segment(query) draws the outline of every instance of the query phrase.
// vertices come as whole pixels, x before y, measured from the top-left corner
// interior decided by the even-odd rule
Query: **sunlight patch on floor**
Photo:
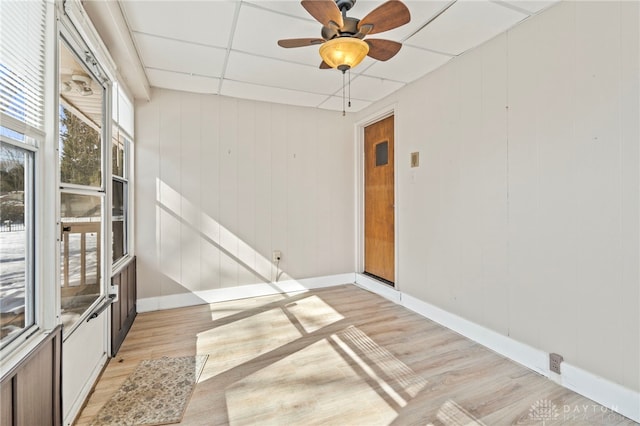
[[[344,316],[335,311],[333,308],[316,295],[315,295],[290,303],[284,306],[296,318],[307,333],[311,333],[340,320],[344,319]]]
[[[240,319],[197,334],[197,354],[209,354],[209,360],[206,365],[201,376],[200,381],[208,379],[255,358],[261,355],[274,350],[301,337],[301,334],[279,307],[264,312],[258,313],[246,318]]]
[[[339,333],[337,337],[359,352],[370,364],[378,368],[386,381],[391,384],[394,388],[406,393],[411,398],[415,397],[427,384],[427,380],[417,374],[409,367],[396,357],[384,347],[380,346],[361,330],[355,326],[351,326]]]
[[[383,391],[400,407],[406,406],[409,400],[414,397],[426,385],[427,381],[413,372],[409,367],[384,348],[378,345],[368,336],[355,326],[351,326],[331,337],[344,352],[348,354],[367,375],[380,386]]]
[[[441,423],[447,426],[484,426],[484,424],[469,413],[453,400],[447,400],[440,408],[436,416]]]
[[[398,415],[367,382],[366,378],[360,376],[336,350],[327,339],[323,339],[236,382],[226,390],[226,398],[229,421],[230,425],[261,424],[277,418],[280,424],[315,424],[318,420],[313,414],[321,407],[323,412],[333,412],[331,418],[322,418],[325,424],[388,424]],[[345,404],[344,400],[349,400],[349,404]]]

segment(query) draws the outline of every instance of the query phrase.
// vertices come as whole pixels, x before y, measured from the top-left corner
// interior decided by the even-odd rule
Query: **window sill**
[[[13,372],[18,365],[25,359],[47,338],[51,331],[43,331],[35,325],[26,330],[12,342],[0,351],[0,380],[2,380]]]
[[[134,255],[130,254],[126,254],[115,263],[113,264],[112,271],[112,276],[117,275],[121,270],[125,268],[134,257]]]

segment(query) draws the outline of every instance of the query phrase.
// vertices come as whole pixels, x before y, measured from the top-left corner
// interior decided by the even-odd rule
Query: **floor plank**
[[[493,352],[476,343],[383,298],[352,285],[346,285],[300,293],[269,296],[163,311],[139,314],[117,357],[111,359],[77,421],[77,426],[88,425],[100,409],[117,390],[140,361],[164,356],[209,355],[181,425],[249,425],[260,424],[303,425],[509,425],[513,424],[578,425],[632,425],[636,423],[604,408]]]

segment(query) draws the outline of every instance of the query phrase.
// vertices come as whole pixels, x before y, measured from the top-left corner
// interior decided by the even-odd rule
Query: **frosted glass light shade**
[[[358,65],[367,56],[369,49],[369,45],[360,39],[348,37],[338,37],[321,44],[319,51],[321,57],[330,67],[345,71]]]

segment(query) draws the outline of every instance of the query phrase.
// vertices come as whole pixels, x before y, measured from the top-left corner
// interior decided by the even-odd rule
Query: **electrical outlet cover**
[[[550,371],[555,372],[553,373],[561,374],[561,371],[560,366],[563,361],[563,357],[560,355],[555,353],[551,353],[549,356],[549,367]]]

